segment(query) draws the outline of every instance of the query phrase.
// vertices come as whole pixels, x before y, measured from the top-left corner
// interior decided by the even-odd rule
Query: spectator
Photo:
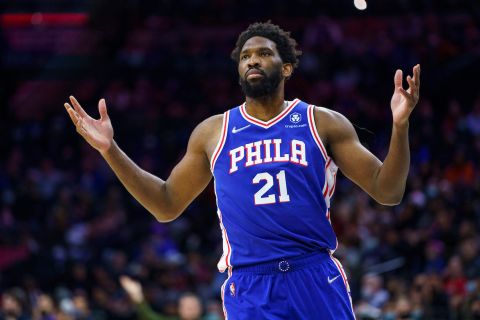
[[[389,294],[383,287],[383,279],[379,275],[375,274],[368,274],[363,277],[362,282],[362,298],[367,304],[376,308],[381,309],[386,302],[387,302],[389,298]]]
[[[120,282],[122,286],[127,293],[132,302],[136,305],[136,309],[140,319],[147,320],[165,320],[169,319],[192,320],[198,320],[203,319],[214,320],[221,319],[214,313],[218,310],[210,310],[211,311],[207,316],[202,317],[203,308],[199,297],[192,293],[183,293],[178,300],[178,317],[167,317],[153,311],[146,301],[144,296],[142,287],[140,283],[127,276],[120,277]]]
[[[5,320],[27,320],[28,317],[24,310],[25,299],[25,295],[23,291],[19,288],[13,288],[3,293],[2,297],[0,313],[0,319]]]

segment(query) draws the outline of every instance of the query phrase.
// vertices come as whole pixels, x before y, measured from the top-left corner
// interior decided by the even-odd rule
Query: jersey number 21
[[[277,202],[276,195],[273,193],[265,195],[274,185],[274,178],[271,174],[266,172],[262,172],[257,174],[252,180],[253,184],[257,184],[264,180],[265,184],[255,193],[254,198],[255,205],[272,204]],[[285,170],[282,170],[275,175],[278,181],[279,190],[278,201],[281,202],[289,202],[290,200],[288,193],[285,174]]]

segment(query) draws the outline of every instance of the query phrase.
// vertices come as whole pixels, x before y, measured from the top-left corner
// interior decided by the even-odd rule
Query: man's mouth
[[[264,72],[258,69],[249,69],[246,73],[246,79],[256,79],[265,77],[265,76]]]

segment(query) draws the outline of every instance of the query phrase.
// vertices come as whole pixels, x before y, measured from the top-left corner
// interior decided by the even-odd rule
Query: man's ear
[[[287,79],[290,78],[293,72],[293,67],[291,63],[284,63],[282,69],[282,73],[283,77]]]

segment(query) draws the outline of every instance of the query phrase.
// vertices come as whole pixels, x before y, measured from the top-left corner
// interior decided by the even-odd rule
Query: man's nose
[[[249,60],[248,63],[248,67],[251,68],[256,68],[260,67],[260,60],[257,55],[252,55]]]

